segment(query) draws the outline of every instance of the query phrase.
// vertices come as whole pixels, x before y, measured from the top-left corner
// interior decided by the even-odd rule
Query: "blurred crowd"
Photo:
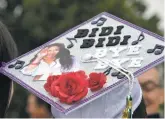
[[[160,105],[164,104],[164,89],[162,85],[161,86],[162,81],[160,81],[160,76],[158,75],[160,75],[158,71],[158,69],[154,68],[152,69],[151,69],[146,72],[138,77],[139,82],[141,86],[143,93],[143,97],[145,102],[146,108],[147,113],[149,118],[156,118],[163,117],[163,116],[160,111]]]
[[[44,101],[32,94],[31,93],[28,97],[27,102],[26,111],[28,114],[30,118],[50,118],[52,117],[50,109],[52,107]]]

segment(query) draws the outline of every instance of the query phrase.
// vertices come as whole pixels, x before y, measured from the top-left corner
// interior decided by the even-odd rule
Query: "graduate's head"
[[[12,38],[12,37],[5,25],[0,21],[0,62],[7,62],[16,57],[17,55],[17,50],[16,45],[13,39]],[[9,101],[11,98],[11,89],[10,91],[11,84],[11,80],[7,77],[1,74],[0,75],[0,81],[1,79],[0,88],[0,118],[4,117],[7,107],[8,106],[10,101]]]
[[[16,57],[18,52],[17,53],[17,48],[15,43],[10,33],[5,25],[0,21],[0,61],[6,62]]]
[[[30,118],[50,118],[51,116],[50,109],[50,105],[45,102],[34,95],[32,94],[30,94],[27,101],[27,105],[26,109],[28,114],[29,114]]]
[[[142,88],[143,92],[143,95],[147,111],[148,115],[149,114],[157,113],[159,109],[159,104],[163,103],[164,97],[163,88],[160,87],[160,82],[159,73],[157,69],[156,68],[152,68],[154,69],[151,69],[146,72],[138,77],[138,79]]]

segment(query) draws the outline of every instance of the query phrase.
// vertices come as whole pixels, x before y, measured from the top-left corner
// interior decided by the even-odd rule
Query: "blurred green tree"
[[[79,24],[88,19],[100,13],[105,11],[128,21],[135,24],[161,35],[163,34],[158,28],[159,19],[157,15],[154,15],[148,19],[144,19],[143,15],[146,9],[146,5],[144,4],[142,0],[104,0],[67,0],[1,0],[7,2],[6,8],[0,10],[0,18],[7,24],[15,39],[21,52],[21,54],[26,52],[31,49],[35,48],[37,46],[42,44],[58,35],[62,33],[68,29]],[[22,43],[27,44],[22,46]]]
[[[163,35],[162,31],[158,27],[159,19],[157,15],[154,15],[148,19],[146,19],[143,17],[147,7],[142,0],[0,0],[0,19],[7,25],[13,36],[18,46],[21,55],[22,54],[40,45],[57,36],[70,28],[79,24],[100,13],[105,11],[139,26],[140,26],[158,34]],[[24,97],[26,99],[27,93],[24,89],[17,85],[16,85],[14,97],[7,117],[21,117],[21,111],[25,106],[25,102]],[[15,106],[17,108],[15,111]]]

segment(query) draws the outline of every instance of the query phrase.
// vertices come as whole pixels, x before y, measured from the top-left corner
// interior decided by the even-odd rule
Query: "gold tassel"
[[[126,119],[131,118],[132,118],[132,98],[129,94],[126,99],[126,107],[123,112],[122,118],[128,118]]]

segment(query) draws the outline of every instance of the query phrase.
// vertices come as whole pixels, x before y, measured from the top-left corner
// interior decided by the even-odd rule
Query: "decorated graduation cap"
[[[158,35],[132,24],[126,21],[104,12],[81,24],[69,30],[57,37],[37,48],[9,62],[3,63],[2,64],[0,72],[7,76],[54,107],[54,109],[59,111],[59,113],[68,114],[78,110],[106,95],[110,95],[112,96],[107,105],[118,103],[119,100],[124,100],[121,109],[121,113],[116,112],[109,115],[113,117],[121,117],[128,118],[132,117],[133,112],[141,102],[141,90],[139,86],[140,94],[135,96],[133,95],[139,90],[134,88],[138,83],[136,77],[153,67],[164,61],[164,38]],[[113,94],[117,99],[113,100]],[[118,92],[123,92],[121,93],[117,95]],[[111,109],[113,112],[113,105]]]

